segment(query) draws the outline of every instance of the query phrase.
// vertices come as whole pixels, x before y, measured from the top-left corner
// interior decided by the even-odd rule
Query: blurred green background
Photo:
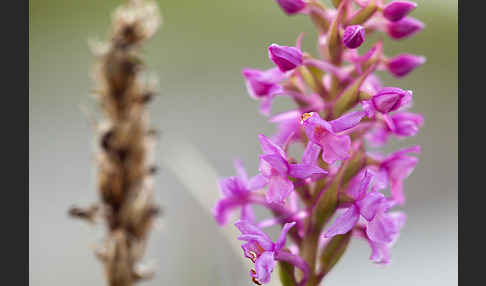
[[[248,276],[248,263],[241,263],[241,253],[216,225],[206,207],[213,205],[219,193],[215,180],[217,176],[233,175],[232,160],[237,157],[242,159],[251,175],[256,174],[259,149],[256,135],[260,133],[271,135],[275,129],[258,112],[258,104],[248,97],[240,72],[243,67],[270,68],[272,63],[267,59],[266,47],[272,43],[292,45],[300,32],[306,32],[303,44],[305,50],[315,54],[315,33],[309,20],[305,16],[287,17],[272,0],[215,0],[209,1],[168,0],[158,1],[163,15],[163,27],[145,49],[147,66],[160,78],[160,95],[150,107],[153,125],[162,131],[154,159],[162,168],[156,179],[157,201],[164,207],[164,215],[152,236],[146,257],[149,262],[154,261],[157,277],[143,285],[253,285]],[[29,269],[31,285],[104,285],[102,268],[89,248],[103,240],[103,228],[90,226],[67,217],[67,210],[73,203],[86,205],[97,199],[94,162],[95,134],[80,106],[99,117],[96,102],[88,95],[93,85],[89,77],[93,61],[87,42],[91,39],[106,39],[112,10],[123,1],[80,0],[30,0],[29,67],[30,100],[29,107],[29,189]],[[405,184],[408,200],[403,209],[408,213],[408,220],[400,238],[392,251],[393,263],[386,267],[378,267],[367,260],[371,250],[361,241],[354,241],[342,260],[324,281],[323,285],[457,285],[457,169],[458,115],[457,0],[421,0],[412,15],[426,23],[426,29],[413,38],[397,42],[385,41],[385,54],[390,55],[405,52],[426,55],[427,63],[402,81],[383,74],[383,83],[413,90],[415,98],[413,111],[423,113],[427,121],[417,137],[389,144],[387,151],[414,144],[421,144],[423,149],[419,165]],[[274,112],[285,111],[293,105],[284,99],[276,103]]]

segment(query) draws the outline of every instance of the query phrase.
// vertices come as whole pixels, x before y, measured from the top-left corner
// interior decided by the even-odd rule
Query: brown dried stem
[[[97,250],[97,255],[104,263],[108,286],[130,286],[148,275],[137,270],[145,249],[148,236],[155,217],[159,211],[153,200],[153,189],[151,177],[155,169],[149,160],[153,146],[153,133],[148,124],[148,116],[146,105],[154,95],[154,86],[140,75],[144,68],[140,54],[140,46],[155,33],[160,21],[157,5],[153,2],[131,0],[125,5],[118,7],[113,16],[109,42],[99,46],[93,51],[98,58],[95,68],[94,77],[96,94],[105,118],[99,126],[99,137],[100,149],[97,157],[98,167],[98,187],[101,200],[100,209],[94,208],[86,210],[74,208],[69,211],[71,215],[93,221],[94,214],[99,213],[107,224],[107,233],[103,247]]]

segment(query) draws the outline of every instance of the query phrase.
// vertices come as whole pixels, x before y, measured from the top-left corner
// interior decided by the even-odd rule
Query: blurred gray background
[[[145,49],[148,67],[160,78],[160,95],[150,107],[153,125],[163,131],[156,150],[155,160],[162,168],[156,179],[157,201],[164,207],[164,214],[152,236],[146,258],[155,265],[158,276],[142,285],[253,285],[248,276],[248,263],[242,263],[240,249],[235,247],[236,237],[223,233],[234,227],[229,225],[222,229],[217,227],[207,208],[213,205],[219,193],[215,177],[233,175],[232,160],[237,157],[242,159],[251,175],[256,174],[259,149],[257,133],[272,134],[275,128],[258,114],[258,103],[248,97],[240,72],[243,67],[270,68],[272,63],[267,59],[266,47],[272,43],[291,45],[301,31],[306,32],[303,49],[315,54],[315,33],[309,20],[305,16],[287,17],[272,0],[215,0],[209,1],[168,0],[159,2],[164,20],[163,27]],[[113,9],[122,1],[98,1],[30,0],[29,67],[30,90],[29,101],[29,210],[29,269],[31,285],[104,285],[102,268],[90,248],[103,239],[103,226],[93,227],[67,217],[67,209],[73,204],[87,205],[97,199],[94,162],[95,134],[80,106],[99,117],[96,102],[88,95],[92,85],[90,74],[93,61],[87,43],[89,39],[105,39]],[[323,285],[457,285],[457,144],[458,140],[457,85],[457,0],[421,0],[412,15],[426,23],[426,29],[415,37],[399,42],[385,41],[385,52],[389,55],[404,52],[427,55],[427,63],[404,80],[396,80],[383,73],[383,83],[413,90],[415,98],[414,112],[424,113],[426,121],[418,136],[388,145],[387,151],[419,143],[423,149],[418,167],[405,184],[408,201],[403,208],[408,213],[408,220],[400,238],[392,251],[392,265],[380,268],[368,260],[370,250],[363,241],[353,241],[348,251],[332,273],[325,279]],[[275,106],[274,112],[283,111],[292,106],[289,101],[281,100]]]

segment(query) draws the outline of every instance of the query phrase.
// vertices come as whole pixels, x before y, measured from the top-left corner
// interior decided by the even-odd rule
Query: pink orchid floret
[[[246,171],[239,160],[235,160],[235,168],[237,171],[237,176],[228,177],[220,180],[219,184],[222,195],[222,198],[217,203],[213,210],[214,216],[219,225],[223,225],[227,223],[230,213],[236,208],[241,207],[241,218],[250,221],[254,221],[254,217],[251,205],[250,204],[250,197],[252,192],[263,188],[266,184],[266,180],[259,174],[249,180]]]
[[[422,127],[424,123],[424,119],[422,115],[416,113],[406,112],[398,112],[390,116],[391,120],[391,125],[390,129],[393,134],[400,138],[405,137],[415,136],[418,132],[420,127]]]
[[[342,214],[338,217],[325,233],[324,237],[329,238],[339,234],[344,234],[352,230],[359,222],[364,231],[365,237],[369,242],[372,248],[373,252],[371,259],[375,261],[384,263],[388,262],[387,256],[389,256],[386,246],[391,244],[398,236],[404,220],[404,215],[399,212],[388,212],[396,203],[392,200],[387,199],[384,195],[376,191],[367,191],[373,176],[371,172],[364,170],[351,181],[347,193],[353,200],[351,204],[345,208]]]
[[[307,178],[317,174],[326,174],[327,172],[319,167],[316,163],[320,150],[319,146],[315,144],[308,144],[302,160],[302,164],[292,164],[288,162],[285,151],[279,146],[260,133],[259,138],[260,144],[264,154],[260,155],[260,161],[259,170],[262,175],[268,182],[268,189],[266,193],[266,198],[269,203],[274,203],[283,204],[286,199],[294,189],[294,183],[288,178],[291,177],[301,179]]]
[[[331,164],[336,161],[348,158],[351,145],[351,141],[349,136],[341,133],[356,126],[365,115],[364,111],[356,111],[344,115],[337,119],[328,122],[320,117],[316,112],[306,113],[302,115],[301,123],[304,128],[306,134],[310,141],[318,145],[322,148],[322,159],[327,163]]]
[[[358,222],[360,217],[364,218],[367,222],[367,233],[374,241],[385,242],[391,242],[391,239],[396,232],[395,228],[389,228],[388,225],[389,218],[386,213],[390,207],[390,204],[383,194],[376,191],[368,191],[372,177],[372,173],[364,170],[351,181],[347,193],[354,201],[346,208],[342,215],[337,218],[324,235],[326,237],[332,237],[339,234],[344,234],[350,231]]]
[[[285,112],[272,117],[269,121],[277,124],[278,129],[275,135],[270,139],[279,146],[283,146],[299,140],[302,138],[301,130],[301,126],[299,122],[302,113],[297,110],[290,110],[292,111]]]
[[[389,184],[393,200],[397,203],[402,205],[405,201],[405,197],[403,191],[403,181],[411,174],[418,162],[418,158],[407,155],[410,153],[420,153],[421,149],[420,146],[413,146],[407,148],[401,149],[389,155],[381,160],[376,178],[377,181],[374,186],[375,190],[385,189]]]
[[[402,225],[401,223],[403,216],[397,216],[397,214],[401,214],[401,212],[387,212],[397,203],[392,200],[382,200],[377,210],[373,219],[369,221],[366,227],[366,234],[370,240],[376,243],[388,244],[393,242],[393,241],[399,234],[400,229]]]
[[[381,146],[385,144],[388,140],[392,134],[398,138],[403,138],[413,136],[415,136],[424,123],[424,119],[422,115],[414,113],[408,112],[398,112],[389,116],[387,122],[381,121],[376,123],[376,126],[367,133],[366,137],[370,142],[374,146]]]
[[[282,79],[284,78],[284,74],[277,68],[273,68],[266,70],[262,70],[246,68],[242,70],[242,72],[249,95],[253,98],[261,101],[260,111],[265,115],[269,115],[270,113],[272,103],[274,98],[277,94],[282,93],[282,88],[279,84]]]
[[[285,246],[287,232],[297,223],[293,222],[284,224],[279,237],[274,243],[269,236],[252,223],[243,220],[239,220],[234,224],[242,234],[237,238],[245,242],[242,247],[245,257],[249,258],[255,265],[255,269],[250,270],[250,275],[256,284],[265,284],[270,282],[271,276],[275,266],[276,261],[286,261],[303,270],[304,276],[300,284],[301,285],[307,280],[308,272],[308,267],[303,260],[291,253],[283,249]]]
[[[395,243],[398,238],[401,229],[405,223],[406,219],[406,215],[402,212],[397,211],[388,213],[388,221],[389,225],[388,228],[393,230],[392,234],[391,241],[387,243],[376,241],[370,238],[367,233],[365,227],[356,227],[353,231],[353,235],[365,240],[369,245],[371,249],[371,254],[369,259],[375,263],[385,265],[391,263],[391,253],[390,249]]]

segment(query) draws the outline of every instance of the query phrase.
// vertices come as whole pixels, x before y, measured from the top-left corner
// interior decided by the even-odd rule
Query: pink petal
[[[369,222],[366,228],[366,232],[369,238],[375,242],[384,243],[390,243],[393,241],[394,235],[396,235],[398,230],[394,221],[392,218],[383,213],[380,213],[375,215],[374,219]]]
[[[255,269],[256,273],[255,274],[251,273],[250,275],[256,279],[259,282],[263,284],[269,282],[271,277],[271,274],[273,271],[275,263],[274,257],[274,253],[270,251],[266,251],[261,254],[258,258],[255,263]]]
[[[316,165],[298,164],[290,164],[289,176],[296,178],[304,179],[309,177],[315,174],[327,174],[328,172],[322,169]]]
[[[361,183],[364,177],[364,172],[360,172],[355,176],[351,179],[347,186],[346,193],[348,195],[355,200],[358,200],[365,194],[361,193]]]
[[[224,198],[219,200],[216,204],[213,210],[213,215],[215,219],[219,225],[223,225],[227,223],[230,215],[234,209],[238,207],[243,206],[248,203],[247,201],[236,197],[227,197],[229,198]]]
[[[283,204],[285,200],[294,189],[293,183],[289,180],[285,178],[278,176],[271,176],[268,189],[266,193],[266,199],[268,203],[272,203]]]
[[[270,118],[269,121],[273,122],[278,124],[278,130],[276,134],[272,137],[272,141],[280,146],[282,146],[291,140],[300,136],[299,134],[295,134],[301,129],[299,121],[300,115],[300,111],[296,110],[291,111],[279,114]]]
[[[261,230],[255,225],[250,222],[243,220],[239,220],[234,224],[242,234],[252,234],[259,235],[265,237],[269,240],[271,241],[271,240],[266,233]]]
[[[322,158],[326,163],[331,164],[339,160],[343,160],[348,158],[351,145],[351,141],[349,136],[345,135],[341,135],[327,134],[320,142],[323,149]]]
[[[243,182],[246,184],[248,183],[248,176],[244,167],[241,160],[235,160],[234,162],[234,166],[236,170],[238,178]]]
[[[264,175],[258,174],[249,180],[248,187],[249,190],[256,190],[260,189],[264,187],[268,184],[268,179],[263,176]]]
[[[245,195],[248,191],[244,183],[237,177],[232,177],[224,178],[219,181],[219,185],[220,189],[224,196],[228,197],[235,196],[241,196]]]
[[[392,212],[388,213],[388,217],[389,215],[394,221],[399,231],[404,225],[406,221],[406,214],[402,212],[398,211],[394,211],[396,212]]]
[[[275,251],[277,252],[281,250],[285,245],[286,241],[286,236],[288,232],[296,223],[297,222],[291,222],[289,223],[285,223],[281,231],[281,233],[279,237],[275,243]]]
[[[260,163],[259,170],[263,175],[268,177],[274,175],[275,170],[278,174],[282,175],[286,175],[289,169],[287,162],[283,160],[282,156],[271,154],[273,155],[260,155]]]
[[[245,79],[245,83],[249,94],[252,98],[257,99],[263,98],[281,91],[281,86],[277,84],[282,80],[284,75],[278,68],[274,68],[266,70],[262,70],[246,68],[241,71]]]
[[[393,131],[397,136],[412,136],[416,135],[419,129],[424,123],[424,119],[422,115],[408,112],[400,112],[392,115],[392,119],[395,127]]]
[[[378,191],[387,188],[389,181],[387,171],[382,168],[378,168],[375,166],[371,166],[367,168],[369,172],[371,172],[373,176],[372,192],[373,191]],[[375,160],[380,160],[376,156]],[[372,157],[374,157],[370,154],[367,154]]]
[[[319,154],[321,150],[320,146],[319,145],[309,141],[304,152],[304,154],[302,158],[302,163],[305,164],[316,164]]]
[[[342,215],[337,218],[329,228],[327,231],[324,236],[327,237],[332,237],[339,234],[344,234],[351,230],[356,224],[358,221],[359,217],[359,213],[358,208],[354,205],[353,205],[345,211]]]
[[[403,191],[403,180],[401,179],[397,180],[392,180],[391,186],[390,190],[394,201],[395,200],[398,204],[404,204],[406,199]]]
[[[261,114],[265,115],[266,116],[270,116],[271,114],[271,109],[274,98],[275,98],[275,94],[274,93],[268,96],[267,96],[261,100],[260,109]]]
[[[247,221],[254,223],[255,223],[255,216],[253,212],[252,206],[248,204],[249,205],[246,205],[242,206],[241,211],[241,219]]]
[[[269,236],[252,223],[248,221],[243,220],[239,220],[233,224],[237,227],[242,234],[237,239],[249,242],[253,241],[258,242],[259,246],[266,250],[270,250],[273,249],[274,245],[272,241]]]
[[[369,259],[378,264],[388,264],[390,261],[390,246],[387,246],[389,245],[383,243],[379,243],[368,240],[369,244],[371,248],[372,252],[369,258]]]
[[[353,111],[355,112],[350,112],[334,120],[329,122],[331,125],[334,132],[341,132],[354,127],[359,124],[361,120],[366,114],[364,111]]]
[[[409,156],[401,156],[399,157],[395,157],[394,160],[391,160],[385,163],[385,167],[388,171],[390,179],[395,182],[407,178],[412,172],[415,167],[418,163],[418,158]]]
[[[286,156],[285,152],[283,151],[281,147],[274,143],[272,141],[262,134],[259,134],[258,136],[260,144],[262,149],[265,154],[278,154],[282,157],[285,158]]]
[[[384,200],[386,200],[384,195],[378,192],[369,192],[363,199],[356,202],[360,210],[360,214],[364,217],[369,221],[371,221],[372,220],[379,209]]]
[[[371,146],[375,147],[379,147],[384,145],[388,140],[390,133],[390,131],[385,124],[381,123],[380,123],[376,125],[365,135]]]

